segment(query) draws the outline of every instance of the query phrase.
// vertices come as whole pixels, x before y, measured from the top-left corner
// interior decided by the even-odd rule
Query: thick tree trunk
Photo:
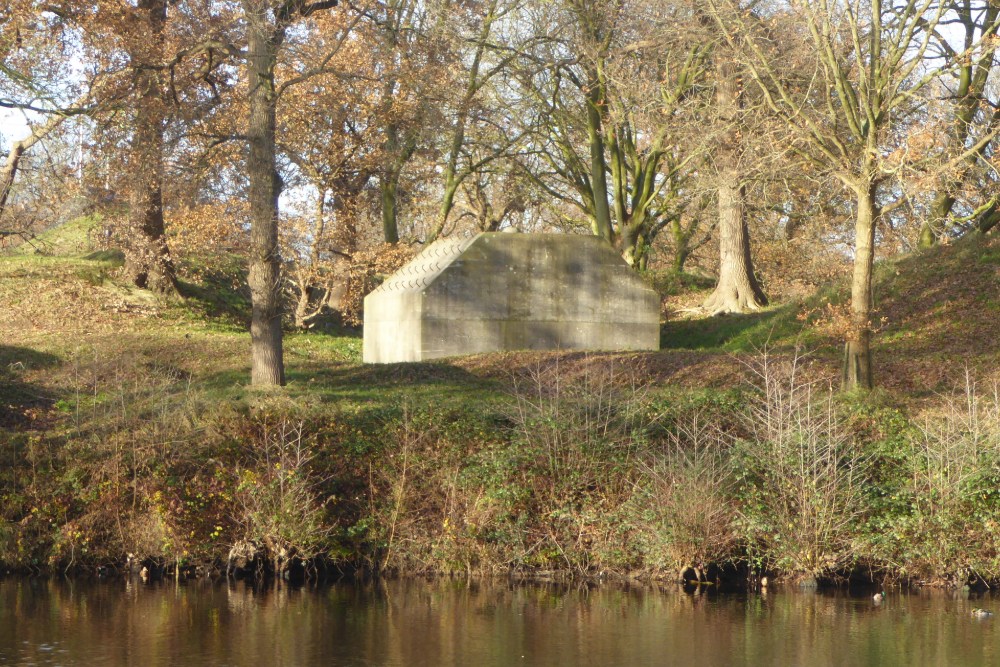
[[[743,187],[734,181],[740,177],[735,172],[723,173],[723,180],[718,189],[719,206],[720,264],[719,280],[716,288],[702,306],[713,315],[728,313],[743,313],[758,310],[767,304],[767,300],[755,276],[752,261],[748,226],[745,213]]]
[[[167,0],[140,0],[137,8],[141,21],[147,24],[153,45],[140,44],[139,49],[150,48],[148,52],[131,54],[135,68],[136,104],[131,149],[130,176],[131,180],[130,209],[122,240],[125,257],[125,274],[134,285],[167,296],[178,295],[175,271],[165,236],[162,195],[165,107],[158,73],[148,67],[151,61],[159,62],[167,11]]]
[[[869,183],[858,188],[855,236],[855,255],[851,297],[849,329],[846,338],[842,377],[842,386],[844,390],[871,389],[874,385],[871,356],[871,322],[873,306],[872,286],[876,224],[878,216],[875,200],[875,186]]]
[[[251,223],[248,279],[252,302],[251,337],[252,385],[285,385],[282,343],[282,288],[278,238],[278,200],[280,184],[275,158],[276,92],[274,86],[274,71],[277,49],[283,37],[282,28],[268,24],[266,17],[248,7],[248,42],[247,65],[249,92],[249,123],[248,128],[249,150],[247,166]]]
[[[644,250],[642,243],[641,233],[638,228],[623,224],[621,230],[621,250],[622,256],[629,265],[636,269],[641,261]]]
[[[649,243],[642,231],[642,225],[623,224],[619,235],[621,240],[621,253],[624,260],[631,266],[640,271],[644,271],[648,265]]]
[[[730,127],[725,143],[717,153],[719,168],[718,199],[720,246],[720,259],[719,280],[716,288],[702,306],[711,314],[742,313],[758,310],[767,304],[767,300],[756,278],[752,261],[749,231],[745,210],[745,189],[741,182],[739,166],[740,148],[737,128],[740,120],[740,91],[736,72],[729,63],[718,66],[716,101],[724,120]]]

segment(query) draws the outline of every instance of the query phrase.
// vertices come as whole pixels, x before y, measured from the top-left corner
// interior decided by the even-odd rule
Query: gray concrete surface
[[[418,361],[451,356],[517,349],[655,350],[659,348],[659,298],[604,240],[590,235],[484,233],[471,238],[442,240],[432,244],[365,298],[363,360],[368,363]]]

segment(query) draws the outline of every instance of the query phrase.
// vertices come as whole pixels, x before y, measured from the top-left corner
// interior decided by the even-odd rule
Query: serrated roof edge
[[[468,238],[447,238],[436,241],[422,251],[392,275],[370,294],[377,294],[394,291],[409,291],[422,289],[426,287],[473,243],[482,235],[478,234]]]

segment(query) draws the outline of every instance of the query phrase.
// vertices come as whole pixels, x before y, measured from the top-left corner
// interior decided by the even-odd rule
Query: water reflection
[[[674,589],[595,588],[415,580],[372,584],[342,584],[312,590],[279,586],[260,591],[242,584],[192,584],[0,579],[0,665],[475,665],[699,665],[1000,665],[997,621],[971,617],[975,606],[1000,611],[1000,598],[964,599],[939,593],[890,594],[880,606],[873,605],[869,594],[772,592],[767,595],[690,595]]]

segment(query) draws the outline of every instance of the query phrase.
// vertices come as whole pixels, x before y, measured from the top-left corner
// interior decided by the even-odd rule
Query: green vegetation
[[[0,260],[0,294],[8,305],[0,322],[6,346],[0,349],[0,562],[21,570],[61,570],[123,564],[127,554],[173,569],[217,564],[278,570],[317,560],[394,572],[560,572],[568,575],[699,576],[734,566],[797,580],[831,580],[854,573],[942,584],[1000,580],[1000,402],[991,383],[1000,351],[986,294],[995,293],[1000,258],[996,241],[970,239],[935,252],[935,272],[920,271],[920,255],[880,266],[878,304],[887,321],[879,337],[877,362],[890,382],[878,393],[838,395],[829,391],[837,370],[836,334],[829,331],[829,292],[752,315],[666,323],[663,352],[646,354],[504,353],[431,363],[367,366],[360,364],[360,337],[349,332],[292,334],[287,339],[288,387],[268,390],[247,387],[246,302],[236,279],[241,266],[224,258],[213,266],[182,266],[184,301],[162,302],[119,284],[115,257],[13,255]],[[946,284],[948,300],[933,297]]]

